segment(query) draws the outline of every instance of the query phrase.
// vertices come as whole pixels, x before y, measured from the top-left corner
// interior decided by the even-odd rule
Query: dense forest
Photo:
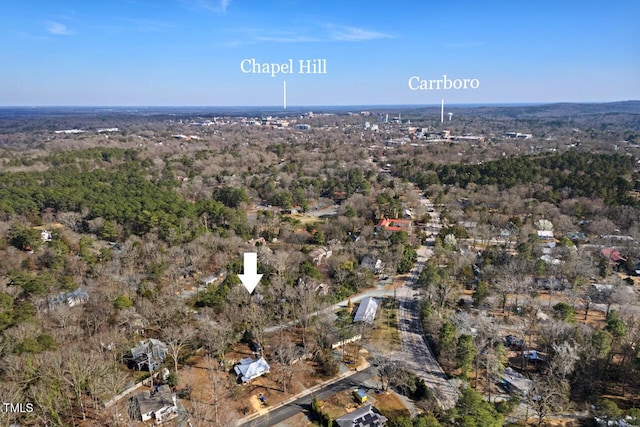
[[[550,154],[539,156],[521,156],[491,161],[476,165],[464,164],[444,164],[425,163],[418,160],[394,163],[395,173],[414,182],[421,188],[425,189],[432,184],[455,185],[466,189],[470,183],[478,185],[495,185],[500,191],[519,185],[544,184],[551,186],[550,190],[536,194],[537,200],[558,203],[566,198],[589,197],[600,197],[609,205],[638,205],[638,198],[633,196],[632,191],[640,188],[640,179],[635,171],[636,161],[633,157],[627,155],[570,151],[562,154]]]

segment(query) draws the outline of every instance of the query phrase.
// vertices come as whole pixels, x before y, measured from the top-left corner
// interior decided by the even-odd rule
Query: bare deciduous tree
[[[552,355],[550,354],[551,359],[549,362],[549,369],[554,375],[562,381],[566,380],[569,375],[574,371],[576,362],[579,360],[579,345],[574,342],[564,341],[562,342],[552,344],[553,351]]]
[[[297,371],[298,371],[304,367],[304,363],[299,363],[303,354],[303,350],[290,341],[285,341],[274,345],[274,360],[278,365],[280,373],[279,379],[282,386],[283,393],[287,393],[287,388],[291,383]]]
[[[174,367],[174,373],[178,376],[178,365],[181,355],[186,347],[190,344],[195,335],[195,331],[193,329],[182,326],[165,329],[162,333],[167,341],[167,350],[173,361]]]
[[[527,402],[534,410],[538,419],[537,425],[541,426],[545,424],[545,420],[550,416],[561,411],[568,400],[570,387],[568,381],[562,381],[557,379],[550,375],[535,375],[532,379],[533,385],[527,396]]]
[[[224,363],[224,354],[229,344],[234,340],[233,331],[230,324],[226,322],[214,323],[211,321],[203,321],[198,330],[198,340],[206,350],[208,354],[215,356],[222,363]]]

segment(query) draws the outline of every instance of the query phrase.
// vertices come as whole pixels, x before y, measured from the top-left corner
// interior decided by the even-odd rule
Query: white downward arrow
[[[247,290],[251,295],[260,280],[263,275],[261,274],[257,274],[257,253],[244,253],[244,274],[238,274],[239,278]]]

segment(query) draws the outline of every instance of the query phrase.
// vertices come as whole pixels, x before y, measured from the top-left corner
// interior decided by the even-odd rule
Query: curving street
[[[404,284],[401,288],[394,290],[371,290],[351,298],[352,302],[358,301],[366,296],[381,297],[395,295],[399,302],[398,317],[398,327],[402,343],[402,349],[389,355],[390,359],[400,361],[422,379],[433,391],[442,409],[448,409],[454,406],[458,397],[458,391],[449,381],[434,355],[425,339],[419,316],[419,306],[414,286],[426,262],[433,254],[432,250],[424,245],[417,249],[418,258]],[[316,390],[313,394],[309,393],[295,400],[278,407],[274,408],[265,414],[249,421],[242,422],[238,425],[245,427],[263,427],[272,426],[289,418],[301,411],[307,410],[314,395],[320,399],[326,398],[340,391],[360,385],[374,375],[376,369],[371,367],[359,372],[353,373],[347,378],[339,379]],[[332,306],[322,311],[334,311],[346,305],[349,299]],[[440,225],[438,214],[434,213],[432,217],[431,227],[439,229]],[[270,328],[270,331],[291,326],[295,322],[291,322]],[[421,202],[426,208],[434,205],[427,199],[421,197]]]
[[[419,315],[419,303],[414,299],[415,293],[413,286],[418,278],[426,260],[432,255],[431,250],[422,246],[418,251],[418,258],[404,286],[398,291],[397,296],[399,300],[398,321],[398,326],[402,343],[402,349],[390,355],[391,359],[400,361],[422,379],[434,392],[440,404],[445,410],[454,406],[457,400],[458,393],[456,389],[449,381],[430,348],[424,337]]]
[[[295,400],[275,408],[263,415],[248,421],[238,424],[238,426],[245,427],[267,427],[275,425],[293,416],[302,411],[309,411],[312,400],[314,396],[321,400],[325,399],[339,392],[357,387],[361,387],[365,381],[369,380],[375,372],[375,368],[370,367],[351,374],[349,376],[327,385],[312,393],[308,393],[301,397]]]

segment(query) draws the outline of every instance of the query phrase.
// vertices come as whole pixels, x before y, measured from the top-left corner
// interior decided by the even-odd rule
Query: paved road
[[[369,367],[346,378],[329,385],[312,394],[302,397],[279,408],[275,409],[260,417],[240,425],[240,427],[267,427],[275,425],[293,416],[302,411],[308,411],[314,395],[320,400],[325,399],[339,392],[353,388],[359,387],[373,376],[375,368]]]
[[[399,300],[398,323],[402,346],[401,350],[390,355],[391,359],[401,361],[425,382],[434,392],[440,404],[445,410],[454,406],[459,392],[451,385],[425,339],[419,316],[418,302],[414,298],[415,291],[411,288],[419,276],[425,262],[430,255],[430,249],[423,247],[418,250],[418,259],[411,273],[410,277],[405,284],[398,292],[397,296]]]
[[[403,287],[397,290],[385,289],[374,289],[349,299],[354,303],[367,296],[382,297],[396,294],[400,304],[398,315],[399,330],[402,341],[402,350],[391,355],[391,359],[402,360],[404,364],[418,375],[434,392],[441,406],[446,409],[453,407],[457,401],[458,391],[451,385],[424,338],[420,320],[418,303],[414,298],[415,294],[413,287],[419,276],[426,261],[432,254],[431,249],[421,246],[418,250],[418,259]],[[308,395],[281,407],[273,410],[263,416],[241,425],[243,427],[266,427],[275,425],[295,415],[300,411],[307,410],[314,395]],[[321,400],[341,391],[358,386],[372,377],[375,367],[367,369],[323,388],[314,394]],[[349,300],[345,300],[322,311],[335,311],[347,305]],[[276,326],[266,329],[270,332],[290,326],[296,322],[291,322]],[[439,216],[436,212],[432,220],[439,225]],[[429,199],[421,199],[421,203],[426,206],[430,204]]]
[[[413,287],[420,275],[425,263],[434,254],[430,248],[422,246],[418,250],[418,259],[403,287],[398,290],[397,295],[399,301],[398,324],[402,345],[401,350],[391,354],[390,358],[401,361],[423,380],[434,392],[441,406],[445,409],[453,407],[457,401],[458,391],[448,380],[446,376],[425,339],[419,315],[419,307]],[[425,206],[430,202],[426,199],[420,199]],[[433,216],[439,220],[438,216]]]

